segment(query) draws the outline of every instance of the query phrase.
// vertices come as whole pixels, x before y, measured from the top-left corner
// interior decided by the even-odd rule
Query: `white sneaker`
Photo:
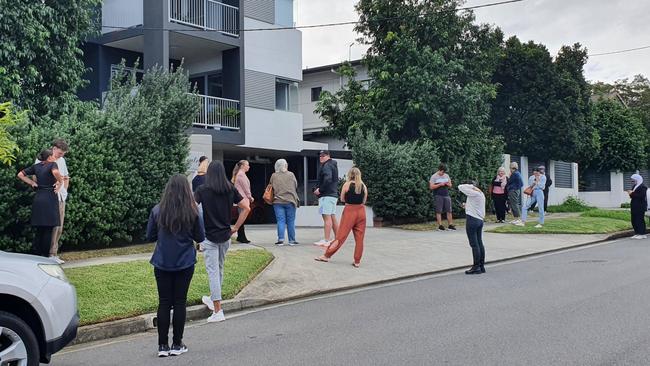
[[[217,322],[221,322],[226,320],[225,316],[224,315],[223,310],[218,311],[220,312],[213,312],[213,313],[207,320],[208,323]]]
[[[640,239],[647,239],[647,235],[640,235],[640,237],[639,235]]]
[[[635,235],[630,238],[632,239],[639,240],[643,239],[645,239],[648,237],[645,235]]]
[[[543,225],[542,224],[539,224],[535,225],[535,228],[543,228]]]
[[[209,296],[202,296],[202,301],[208,308],[214,312],[214,303]]]
[[[59,264],[63,264],[66,262],[62,260],[62,258],[61,260],[59,256],[55,256],[53,259]]]
[[[515,225],[521,222],[521,221],[520,219],[516,219],[510,222],[511,224],[515,224]]]
[[[332,242],[325,239],[322,239],[314,243],[314,245],[323,246],[327,246]]]
[[[520,221],[514,224],[516,226],[524,227],[525,225],[526,224],[522,221]]]

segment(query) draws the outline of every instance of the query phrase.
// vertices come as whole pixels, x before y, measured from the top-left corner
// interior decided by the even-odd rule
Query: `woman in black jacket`
[[[629,193],[631,200],[631,221],[635,234],[631,239],[646,239],[646,227],[644,215],[647,208],[647,200],[646,196],[648,188],[643,183],[643,178],[638,174],[634,174],[630,177],[634,183],[633,189],[627,192]]]

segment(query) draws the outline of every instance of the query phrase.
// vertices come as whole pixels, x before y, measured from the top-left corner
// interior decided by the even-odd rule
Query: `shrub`
[[[569,196],[561,205],[554,205],[548,206],[548,211],[557,213],[562,212],[583,212],[588,211],[594,209],[594,207],[589,206],[583,201],[578,198],[573,196]]]
[[[364,137],[360,132],[355,137],[353,156],[354,161],[361,171],[369,192],[368,203],[373,209],[377,216],[390,219],[401,218],[410,218],[425,219],[430,218],[434,212],[432,196],[428,187],[428,181],[431,174],[436,168],[439,163],[436,150],[431,142],[427,141],[400,143],[392,143],[385,137],[377,137],[371,133]]]
[[[627,209],[631,208],[631,204],[629,203],[623,203],[619,206],[622,208],[627,208]]]

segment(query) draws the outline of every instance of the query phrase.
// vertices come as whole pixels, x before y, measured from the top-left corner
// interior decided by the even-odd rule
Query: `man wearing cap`
[[[319,158],[321,166],[318,176],[318,184],[313,192],[319,199],[319,212],[322,216],[324,223],[324,238],[314,243],[320,246],[328,246],[335,236],[338,229],[338,223],[336,217],[336,207],[338,199],[338,169],[336,161],[332,160],[330,156],[330,152],[326,150],[319,151]],[[331,235],[333,230],[334,236]]]

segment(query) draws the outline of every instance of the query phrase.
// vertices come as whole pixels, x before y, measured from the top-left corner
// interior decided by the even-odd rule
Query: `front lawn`
[[[77,291],[81,325],[85,325],[135,316],[156,311],[158,301],[156,285],[152,267],[147,260],[65,269],[65,273]],[[231,299],[259,273],[270,263],[273,258],[272,254],[264,250],[239,250],[229,252],[226,259],[224,271],[223,294],[223,299]],[[209,286],[204,264],[203,256],[199,256],[188,295],[188,305],[195,305],[201,303],[201,296],[209,294]]]
[[[561,219],[550,219],[546,221],[542,228],[534,228],[537,224],[537,220],[531,220],[523,227],[512,225],[505,225],[488,230],[489,232],[500,233],[512,233],[516,234],[531,233],[558,234],[604,234],[627,230],[631,228],[630,222],[621,220],[603,217],[591,217],[582,215],[582,217],[573,217]]]

